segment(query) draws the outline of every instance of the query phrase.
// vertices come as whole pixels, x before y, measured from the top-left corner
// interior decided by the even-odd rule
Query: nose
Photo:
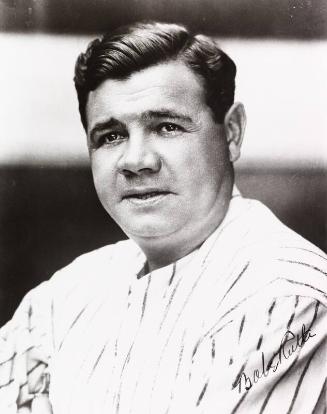
[[[126,176],[147,174],[146,173],[152,174],[159,171],[161,167],[161,160],[159,155],[155,149],[152,142],[151,142],[143,135],[140,134],[136,136],[130,136],[123,148],[123,152],[117,163],[117,167],[120,173]]]

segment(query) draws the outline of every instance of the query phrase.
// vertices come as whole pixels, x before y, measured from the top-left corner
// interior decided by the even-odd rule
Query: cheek
[[[105,150],[100,150],[102,149],[95,151],[91,156],[91,165],[92,171],[94,176],[96,176],[100,178],[102,177],[106,177],[108,178],[113,175],[115,169],[114,166],[114,160],[112,156],[109,156],[107,151]]]
[[[227,145],[219,145],[215,136],[214,138],[205,142],[206,145],[198,145],[186,153],[184,153],[183,161],[183,167],[184,177],[195,187],[203,186],[206,187],[217,186],[227,170],[228,170],[228,156]]]
[[[110,193],[112,194],[114,191],[114,170],[111,163],[106,159],[100,156],[91,156],[91,165],[93,177],[94,184],[97,192],[100,198],[104,198]]]

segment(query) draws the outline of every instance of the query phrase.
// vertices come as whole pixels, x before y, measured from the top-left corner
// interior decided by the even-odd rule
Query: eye
[[[175,135],[183,131],[183,129],[182,127],[178,125],[173,123],[166,122],[160,124],[157,129],[159,133],[161,133],[164,135]]]
[[[105,133],[100,136],[98,140],[98,144],[100,145],[113,144],[118,142],[125,138],[123,134],[119,132],[113,131],[111,132]]]

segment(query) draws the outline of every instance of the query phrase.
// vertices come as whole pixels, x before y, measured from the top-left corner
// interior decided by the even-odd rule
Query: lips
[[[149,192],[151,193],[139,194],[131,195],[126,197],[126,198],[130,198],[145,199],[143,200],[158,196],[159,195],[163,194],[167,194],[168,193],[158,192]]]
[[[122,199],[137,199],[144,200],[168,194],[169,192],[165,190],[153,189],[132,189],[127,191],[123,194]]]
[[[143,190],[137,189],[138,190],[130,190],[125,193],[122,198],[122,201],[125,201],[138,208],[151,208],[157,205],[163,201],[171,192],[165,190],[153,189],[141,189]]]

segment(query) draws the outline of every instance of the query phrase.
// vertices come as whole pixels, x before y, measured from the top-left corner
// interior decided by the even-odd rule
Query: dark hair
[[[140,23],[118,29],[92,41],[88,46],[86,52],[79,55],[76,63],[74,80],[79,102],[79,109],[83,125],[86,130],[86,105],[89,92],[96,89],[105,79],[125,79],[135,72],[164,61],[178,59],[182,61],[197,74],[201,77],[204,83],[206,102],[213,112],[215,119],[219,123],[223,122],[225,114],[233,103],[234,98],[236,67],[233,61],[221,50],[213,39],[200,34],[195,35],[191,33],[183,26],[174,24],[155,23]]]

